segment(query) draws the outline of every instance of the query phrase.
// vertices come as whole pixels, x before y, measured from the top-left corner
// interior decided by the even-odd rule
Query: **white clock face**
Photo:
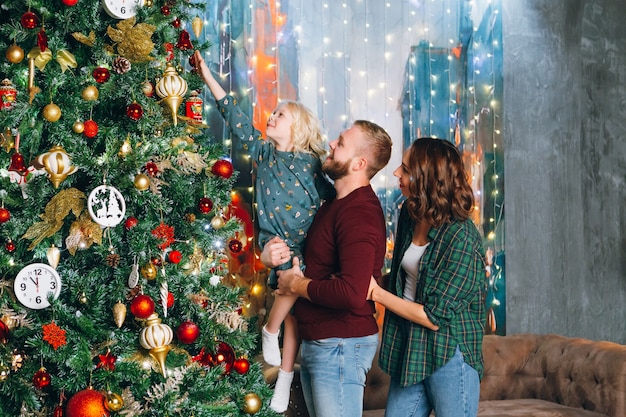
[[[102,3],[105,10],[111,17],[118,19],[127,19],[135,16],[136,12],[136,8],[144,6],[144,0],[102,0]]]
[[[24,267],[18,274],[15,279],[14,286],[14,291],[17,298],[24,306],[33,309],[42,309],[50,306],[48,299],[49,294],[53,295],[55,299],[60,295],[61,289],[61,280],[59,275],[56,270],[47,264],[39,263],[34,263]]]

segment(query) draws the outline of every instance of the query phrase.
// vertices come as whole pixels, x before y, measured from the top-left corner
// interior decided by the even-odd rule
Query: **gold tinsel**
[[[69,236],[65,239],[66,246],[71,255],[75,255],[76,249],[87,249],[94,243],[101,244],[102,238],[102,230],[101,226],[91,220],[89,213],[83,212],[76,221],[74,221],[70,227]]]
[[[126,58],[133,63],[145,62],[153,59],[150,55],[154,48],[154,44],[151,39],[156,27],[145,23],[140,23],[135,26],[135,17],[123,20],[117,24],[117,29],[110,26],[107,27],[107,35],[115,42],[114,47],[117,47],[117,53]]]
[[[85,208],[85,194],[75,188],[70,188],[61,191],[53,197],[44,209],[44,213],[39,216],[43,221],[37,222],[30,227],[22,237],[22,239],[29,239],[33,240],[27,250],[31,250],[36,246],[45,238],[53,236],[56,232],[60,230],[63,224],[63,220],[71,211],[77,218]]]

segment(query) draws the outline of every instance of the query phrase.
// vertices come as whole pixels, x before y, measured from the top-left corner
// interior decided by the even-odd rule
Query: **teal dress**
[[[240,141],[242,149],[250,155],[256,166],[255,200],[257,205],[259,232],[258,240],[261,248],[273,237],[277,236],[284,240],[290,248],[293,256],[299,257],[301,268],[305,269],[302,255],[308,230],[323,200],[335,198],[335,189],[322,173],[320,160],[315,154],[304,152],[291,152],[277,151],[273,143],[263,138],[261,132],[253,127],[248,116],[244,114],[233,97],[227,96],[217,102],[218,107],[230,130]],[[274,269],[270,272],[269,285],[275,289],[277,279]],[[281,269],[287,269],[292,267],[291,261],[277,267]]]

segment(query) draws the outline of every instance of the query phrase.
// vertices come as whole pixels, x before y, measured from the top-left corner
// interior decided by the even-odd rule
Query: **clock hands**
[[[37,291],[38,293],[39,291],[39,286],[38,277],[35,279],[32,278],[34,277],[30,277],[30,280],[36,285]]]

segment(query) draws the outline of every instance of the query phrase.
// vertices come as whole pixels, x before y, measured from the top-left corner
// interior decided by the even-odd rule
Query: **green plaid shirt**
[[[421,382],[452,358],[458,345],[463,354],[465,362],[478,371],[481,379],[483,374],[482,345],[485,318],[486,268],[482,239],[472,220],[454,221],[430,230],[428,236],[430,242],[419,262],[419,272],[415,301],[424,305],[425,311],[430,320],[440,328],[434,332],[386,310],[379,361],[381,368],[405,386]],[[403,205],[399,218],[388,290],[402,298],[406,275],[400,264],[406,250],[411,242],[415,224]]]

